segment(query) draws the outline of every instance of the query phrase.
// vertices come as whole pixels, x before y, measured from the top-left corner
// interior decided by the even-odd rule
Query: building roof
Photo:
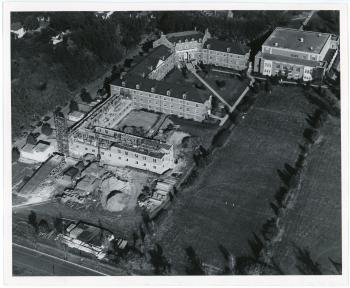
[[[50,143],[45,141],[40,140],[35,146],[34,149],[35,152],[43,152],[47,150],[50,146]]]
[[[206,49],[214,50],[224,52],[228,52],[230,53],[244,55],[250,51],[249,47],[239,42],[233,42],[225,41],[214,39],[211,38],[206,41],[203,48]],[[208,43],[210,46],[210,48],[207,48]],[[228,50],[229,47],[229,52]]]
[[[79,118],[84,116],[85,114],[83,112],[77,111],[73,111],[69,113],[69,116],[71,116]]]
[[[270,60],[279,62],[288,63],[296,65],[300,65],[305,66],[312,67],[323,66],[321,65],[325,62],[319,61],[315,61],[302,59],[296,58],[292,58],[285,56],[277,55],[266,53],[262,53],[262,58],[266,60]]]
[[[125,87],[133,89],[136,89],[136,84],[140,85],[139,89],[143,91],[157,94],[167,96],[167,90],[171,91],[169,97],[175,98],[182,99],[199,103],[203,103],[209,99],[210,95],[208,92],[198,91],[198,89],[186,83],[179,85],[174,83],[170,83],[163,81],[159,81],[151,79],[141,77],[131,76],[133,77],[128,77],[125,80],[117,79],[110,84],[113,85],[122,86],[122,82],[125,81]],[[154,92],[150,92],[152,88],[154,88]],[[186,94],[184,99],[184,94]]]
[[[186,31],[171,33],[167,34],[166,36],[169,41],[173,43],[176,43],[180,41],[182,42],[194,40],[198,41],[198,40],[203,38],[203,33],[202,33],[199,31],[192,30],[190,31]]]
[[[141,74],[145,73],[145,77],[147,75],[155,69],[159,61],[167,59],[172,53],[170,49],[164,45],[160,45],[152,50],[147,56],[140,57],[139,59],[135,59],[137,63],[128,73],[131,74],[135,74],[140,76],[144,76]]]
[[[277,27],[267,39],[264,43],[266,46],[283,48],[303,52],[307,52],[320,53],[326,42],[331,35],[327,33],[322,33],[310,31],[304,31],[288,28]]]

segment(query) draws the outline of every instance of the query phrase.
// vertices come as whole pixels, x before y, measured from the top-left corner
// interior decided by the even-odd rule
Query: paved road
[[[47,276],[51,275],[52,276],[108,276],[108,275],[72,262],[67,261],[51,255],[14,243],[13,244],[13,265],[14,265],[20,268],[24,268],[28,269],[32,271],[37,275]]]

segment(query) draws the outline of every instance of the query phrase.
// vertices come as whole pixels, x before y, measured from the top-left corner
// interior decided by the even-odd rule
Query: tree
[[[268,77],[267,80],[265,82],[265,91],[269,93],[273,92],[272,91],[272,86],[271,81]]]
[[[27,136],[27,138],[26,143],[29,144],[35,145],[37,141],[35,136],[31,133]]]
[[[80,96],[82,100],[83,101],[87,103],[91,103],[92,101],[92,99],[90,93],[85,89],[87,88],[82,88],[81,91]]]
[[[54,229],[55,229],[57,233],[62,233],[64,228],[63,225],[63,220],[61,218],[55,217],[53,223],[54,221]]]
[[[39,232],[44,233],[49,233],[50,231],[49,225],[48,224],[46,220],[43,219],[39,222],[38,227]]]
[[[76,101],[72,100],[71,99],[69,106],[69,110],[70,112],[75,111],[79,111],[78,103]]]
[[[28,216],[28,224],[32,225],[35,230],[36,234],[38,231],[38,226],[36,214],[34,211],[31,211],[29,215]]]
[[[187,259],[188,264],[185,270],[188,275],[204,275],[205,273],[203,267],[202,262],[197,255],[194,250],[190,245],[189,247],[187,247],[185,251],[186,251]]]
[[[23,26],[25,30],[34,30],[38,28],[39,27],[39,23],[37,19],[34,15],[29,15],[24,19],[23,23]]]
[[[41,128],[41,131],[44,135],[48,136],[52,134],[53,130],[51,127],[52,126],[48,123],[44,123]]]
[[[169,263],[163,254],[163,250],[161,246],[157,243],[154,248],[155,249],[150,250],[149,253],[151,258],[150,261],[154,268],[154,273],[157,275],[162,275],[170,271],[170,265]]]
[[[13,147],[12,150],[12,162],[16,162],[20,157],[20,152],[17,147]]]

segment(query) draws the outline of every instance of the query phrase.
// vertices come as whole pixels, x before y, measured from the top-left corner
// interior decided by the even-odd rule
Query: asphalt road
[[[18,267],[27,269],[35,273],[35,275],[50,276],[108,276],[108,275],[81,265],[61,259],[57,257],[20,245],[13,243],[13,265]]]

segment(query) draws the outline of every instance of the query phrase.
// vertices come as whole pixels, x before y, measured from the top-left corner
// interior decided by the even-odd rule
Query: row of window
[[[159,99],[164,101],[167,102],[167,101],[172,102],[176,102],[182,104],[186,104],[184,105],[199,107],[199,103],[196,103],[194,102],[176,98],[164,96],[158,96],[157,94],[153,94],[142,91],[131,90],[132,94],[134,94],[134,96],[133,96],[136,101],[138,100],[143,101],[148,101],[144,98],[148,97],[149,98]],[[169,90],[169,96],[171,92]],[[158,102],[155,103],[158,104]]]

